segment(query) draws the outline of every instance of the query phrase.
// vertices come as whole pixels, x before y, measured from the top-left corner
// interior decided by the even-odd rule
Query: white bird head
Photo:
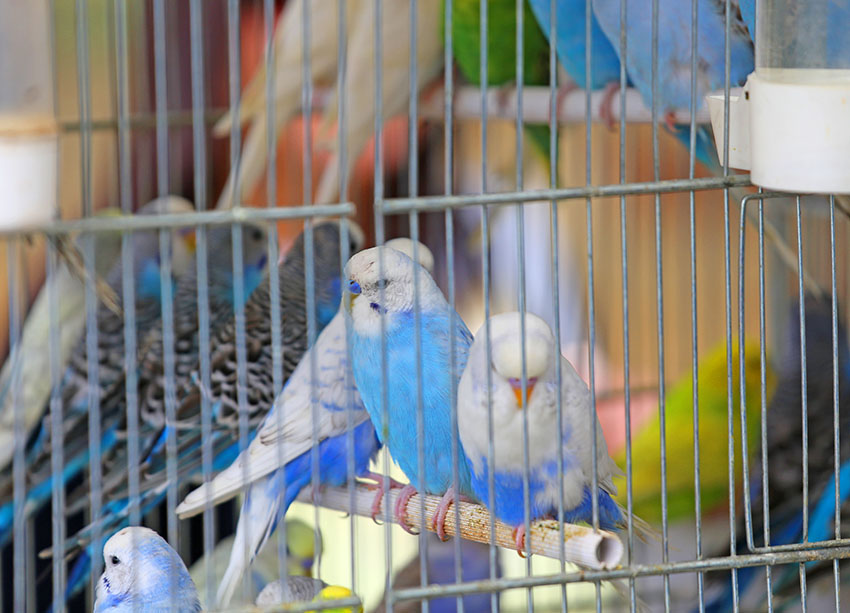
[[[355,331],[364,335],[376,335],[380,333],[381,317],[385,315],[388,329],[392,326],[393,316],[403,313],[412,313],[415,305],[414,276],[418,271],[419,308],[423,311],[446,307],[445,299],[429,273],[409,257],[397,250],[385,247],[376,247],[359,252],[351,257],[346,266],[346,282],[343,303],[352,319]]]
[[[510,312],[497,315],[490,319],[492,363],[493,370],[508,382],[516,399],[517,409],[522,407],[522,388],[523,366],[521,318],[518,312]],[[553,362],[555,354],[555,340],[551,330],[544,320],[528,312],[525,318],[525,366],[527,399],[530,402],[534,388],[539,378],[543,377]],[[478,334],[484,335],[486,329],[482,327]]]
[[[418,261],[423,268],[433,275],[434,263],[434,256],[430,249],[422,243],[405,237],[398,237],[385,242],[385,246],[401,252]],[[414,257],[414,244],[416,247],[416,257]]]
[[[139,606],[169,603],[173,596],[181,611],[199,610],[197,592],[184,564],[175,551],[155,531],[142,527],[128,527],[119,531],[106,542],[103,549],[105,567],[96,589],[95,611],[103,611],[123,603],[132,603]],[[176,592],[170,591],[173,585]]]
[[[470,351],[468,361],[460,382],[458,394],[458,423],[462,445],[477,474],[488,456],[490,414],[493,421],[496,465],[506,469],[523,467],[523,445],[516,442],[523,431],[526,414],[529,430],[529,450],[532,463],[537,463],[539,455],[549,448],[552,437],[558,390],[554,375],[556,362],[560,357],[552,332],[543,319],[528,313],[525,318],[526,387],[527,403],[522,402],[522,366],[521,319],[519,313],[511,312],[490,317],[490,360],[487,353],[486,322],[479,330]],[[488,373],[492,391],[488,395]]]

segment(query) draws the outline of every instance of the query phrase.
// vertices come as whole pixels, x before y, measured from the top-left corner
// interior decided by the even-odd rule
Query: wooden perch
[[[592,528],[564,523],[564,561],[576,564],[585,568],[606,570],[618,567],[625,548],[618,536],[608,531],[595,532]],[[347,488],[324,488],[314,495],[310,488],[305,488],[298,497],[300,501],[343,512],[371,517],[371,507],[376,491],[357,483],[354,494],[354,508],[350,509],[350,494]],[[490,514],[482,505],[462,502],[460,506],[460,536],[465,539],[486,544],[490,543]],[[526,545],[531,553],[560,560],[559,533],[558,521],[543,520],[532,523],[531,532],[526,538]],[[431,522],[440,501],[440,497],[425,495],[425,522],[421,513],[421,497],[417,494],[409,500],[406,511],[406,517],[409,527],[420,530],[424,527],[432,531]],[[497,520],[495,524],[495,543],[502,547],[515,550],[513,529]],[[383,497],[379,519],[387,516],[387,504],[391,510],[399,493],[399,489],[394,489]],[[446,534],[454,536],[458,534],[455,509],[450,507],[445,524]]]

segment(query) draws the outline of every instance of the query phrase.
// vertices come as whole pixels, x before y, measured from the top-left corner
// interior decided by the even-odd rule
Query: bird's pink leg
[[[407,504],[413,496],[417,494],[416,488],[408,484],[403,487],[396,500],[394,510],[396,520],[403,529],[410,534],[415,535],[419,534],[419,532],[413,529],[407,524],[406,515]]]
[[[525,547],[525,539],[526,529],[524,524],[519,525],[513,531],[513,535],[518,555],[522,558],[528,557],[522,552]]]
[[[374,481],[374,484],[364,484],[369,489],[376,490],[376,495],[371,506],[371,516],[374,522],[378,523],[377,519],[383,498],[386,493],[385,482],[385,476],[377,473],[367,472],[361,477]],[[406,486],[395,480],[389,477],[389,488],[403,488]]]
[[[603,95],[599,110],[599,115],[609,129],[613,129],[614,125],[613,106],[615,95],[620,92],[620,85],[618,81],[612,81],[606,85],[603,91]]]
[[[465,496],[461,495],[457,495],[454,486],[451,486],[442,497],[435,513],[432,519],[432,528],[437,534],[442,541],[446,541],[445,524],[449,508],[452,503],[460,502],[475,502]]]
[[[674,133],[678,131],[678,128],[676,124],[676,116],[674,111],[667,111],[664,115],[664,122],[667,127],[670,131]]]

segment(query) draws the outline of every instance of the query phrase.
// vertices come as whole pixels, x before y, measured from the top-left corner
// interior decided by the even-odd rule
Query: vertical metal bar
[[[633,514],[633,469],[631,432],[630,371],[628,263],[626,196],[620,196],[621,273],[622,277],[623,334],[623,365],[624,405],[626,464],[627,513],[627,564],[632,564],[635,541]],[[625,93],[628,81],[625,61],[620,61],[619,169],[618,178],[620,184],[626,184],[626,98]],[[620,0],[620,12],[619,16],[620,30],[619,42],[620,58],[627,58],[627,0]],[[637,599],[634,578],[629,578],[629,605],[631,613],[637,611]]]
[[[265,97],[266,159],[268,160],[266,178],[266,204],[270,209],[277,205],[277,123],[275,97],[276,70],[275,19],[275,0],[263,0],[263,12],[265,36],[265,80],[264,89]],[[272,342],[272,382],[274,397],[278,397],[283,387],[283,353],[281,323],[279,280],[279,240],[277,223],[271,223],[267,225],[268,235],[268,261],[267,278],[269,286],[270,315]],[[284,525],[282,529],[283,538],[279,535],[276,541],[279,577],[283,581],[288,580],[287,547],[286,530]],[[276,446],[279,465],[283,465],[284,443],[281,439]],[[281,491],[285,491],[285,471],[278,471]],[[284,417],[281,411],[277,411],[278,428],[282,427]]]
[[[50,406],[52,494],[51,500],[53,549],[53,611],[64,613],[66,604],[64,597],[66,582],[64,557],[65,553],[65,490],[62,475],[64,464],[63,407],[60,390],[61,367],[58,361],[59,349],[59,324],[58,297],[54,284],[49,284],[48,289],[49,321],[49,342],[51,390]],[[47,274],[49,278],[55,274],[56,266],[56,251],[54,243],[47,241]],[[17,254],[11,253],[10,264],[17,266],[16,258]]]
[[[481,107],[481,192],[487,194],[488,126],[488,104],[487,89],[483,86],[488,83],[489,25],[488,12],[489,0],[480,0],[480,58],[479,75]],[[491,284],[490,271],[490,220],[489,207],[485,203],[481,207],[482,230],[482,278],[483,290],[485,346],[488,364],[492,363],[490,311]],[[488,472],[488,508],[495,508],[495,449],[494,442],[495,436],[492,411],[492,369],[487,368],[488,438],[488,464],[491,468]],[[489,528],[491,537],[489,549],[489,569],[491,581],[497,579],[499,550],[495,542],[495,514],[490,514]],[[491,592],[490,604],[491,612],[499,611],[499,595],[495,592]]]
[[[124,347],[125,393],[127,421],[129,520],[131,525],[139,525],[141,518],[139,495],[140,487],[139,463],[140,458],[139,439],[138,375],[136,367],[136,340],[134,265],[133,240],[132,233],[124,232],[122,238],[122,282],[124,317]],[[117,0],[115,6],[116,58],[118,106],[119,191],[122,211],[126,214],[132,213],[130,132],[129,115],[129,62],[127,44],[128,34],[127,27],[126,0]]]
[[[207,209],[206,134],[204,119],[204,64],[203,59],[204,51],[202,25],[202,0],[190,0],[190,43],[192,90],[192,119],[195,205],[197,210],[203,211]],[[205,226],[198,226],[196,230],[197,284],[198,302],[199,356],[202,389],[210,389],[210,343],[207,256],[207,232]],[[211,557],[214,546],[214,516],[208,500],[203,513],[203,545],[207,595],[206,602],[214,602],[215,594],[214,572]],[[201,394],[202,477],[205,482],[212,478],[212,417],[210,400],[206,394]]]
[[[409,65],[408,154],[408,192],[411,197],[418,196],[418,95],[417,91],[418,75],[418,41],[417,32],[418,0],[411,0],[409,26],[410,30]],[[414,269],[414,333],[416,384],[417,463],[419,475],[424,475],[426,470],[425,451],[424,396],[422,377],[423,368],[422,359],[422,350],[420,269],[417,265]],[[428,585],[428,532],[422,529],[419,534],[419,575],[420,585],[424,587]],[[413,241],[413,260],[418,262],[420,234],[418,212],[411,212],[408,217],[409,221],[410,236]],[[424,599],[421,603],[421,609],[426,613],[430,610],[430,601]],[[420,516],[425,517],[425,498],[420,496]],[[461,560],[455,560],[455,564],[460,564]]]
[[[456,292],[454,270],[454,236],[453,213],[449,209],[445,213],[445,231],[449,314],[449,367],[451,376],[452,483],[458,501],[460,494],[460,478],[459,474],[460,452],[457,412],[457,381],[454,375],[457,369],[456,342]],[[453,33],[453,0],[446,0],[445,4],[444,93],[444,144],[445,148],[444,163],[444,187],[446,196],[453,193],[454,143],[453,109],[454,87],[452,65]],[[461,539],[454,539],[454,560],[461,561]],[[458,584],[463,581],[461,564],[455,563],[455,579]],[[460,526],[460,504],[454,504],[455,522]],[[463,599],[459,596],[456,600],[457,612],[463,613],[464,609]]]
[[[154,34],[154,53],[157,171],[158,195],[165,198],[168,194],[169,172],[167,105],[167,60],[165,10],[164,0],[155,0],[153,6]],[[173,272],[171,256],[171,231],[162,228],[159,232],[162,335],[165,419],[168,424],[176,423],[176,387],[175,374],[176,362],[174,350],[173,290],[172,285]],[[166,468],[168,483],[166,495],[167,525],[167,539],[176,550],[179,545],[176,510],[178,492],[177,483],[177,445],[175,428],[167,428],[166,443]],[[176,575],[172,575],[170,592],[174,597],[172,606],[176,606]]]
[[[374,184],[373,200],[375,231],[375,244],[382,245],[385,240],[383,209],[384,190],[383,143],[383,6],[382,0],[375,0],[374,8],[375,48],[375,96],[374,137],[375,141],[373,162],[374,166],[373,180]],[[381,351],[381,410],[383,427],[388,430],[390,426],[388,384],[387,378],[388,366],[386,323],[386,318],[382,315],[380,319]],[[390,505],[386,505],[385,522],[385,559],[386,567],[385,588],[387,612],[392,613],[394,604],[394,595],[392,587],[392,538]],[[390,491],[390,468],[389,455],[384,453],[384,490]],[[379,277],[383,277],[385,269],[383,253],[381,250],[378,260]],[[385,292],[381,289],[379,298],[383,301]],[[451,11],[447,2],[447,15]],[[421,481],[425,481],[424,474]]]
[[[694,466],[695,547],[697,559],[703,559],[702,538],[701,485],[700,470],[699,412],[698,341],[697,304],[696,249],[695,193],[692,189],[689,194],[690,257],[692,350],[692,395],[693,417]],[[690,124],[689,161],[689,179],[695,179],[696,147],[696,110],[697,106],[698,12],[697,0],[691,0],[691,63],[690,102],[689,107],[691,119]],[[697,573],[699,613],[704,613],[705,608],[704,595],[704,573]]]
[[[14,418],[13,491],[13,568],[13,603],[15,611],[25,611],[27,603],[26,580],[28,566],[26,556],[28,540],[25,533],[26,523],[25,511],[26,497],[26,474],[25,457],[26,435],[24,429],[24,409],[20,397],[22,389],[21,376],[23,357],[20,352],[21,330],[21,290],[18,279],[20,275],[18,256],[19,240],[9,239],[6,246],[7,256],[9,346],[8,359],[12,360],[11,397]],[[51,279],[48,274],[45,283],[50,285]]]
[[[802,447],[802,543],[808,542],[809,496],[808,449],[807,348],[805,313],[805,295],[803,279],[804,272],[803,263],[803,258],[801,206],[801,197],[796,196],[796,222],[799,312],[800,322],[801,380],[801,393],[802,425],[801,429]],[[801,598],[801,605],[804,613],[807,609],[806,568],[805,563],[800,563],[799,567]]]
[[[763,200],[759,199],[759,221],[758,232],[759,254],[759,325],[760,347],[760,386],[761,420],[762,501],[763,519],[763,539],[766,546],[770,544],[770,522],[768,468],[767,411],[766,334],[765,297],[764,221],[764,215]],[[766,583],[767,605],[769,613],[773,611],[772,596],[772,575],[771,566],[766,566]],[[753,542],[752,528],[748,528],[748,537],[752,547]],[[749,501],[745,501],[747,514],[749,515]]]
[[[727,412],[729,503],[730,553],[733,557],[736,553],[736,529],[734,452],[733,386],[731,302],[731,253],[730,230],[730,198],[729,189],[724,189],[724,237],[725,257],[724,262],[726,291],[725,295],[727,359]],[[730,0],[725,0],[724,65],[724,140],[723,167],[724,177],[729,175],[729,96],[731,65],[731,29],[731,13]],[[734,567],[731,571],[733,598],[733,609],[736,613],[739,609],[739,600],[737,571]]]
[[[834,479],[835,495],[835,503],[834,536],[836,540],[841,538],[841,516],[840,471],[841,466],[840,453],[840,440],[839,357],[838,315],[837,296],[836,269],[835,212],[835,196],[829,196],[830,260],[832,309],[832,336],[833,392]],[[839,560],[834,558],[833,563],[835,611],[840,611],[840,583]]]
[[[89,519],[94,526],[91,547],[95,553],[91,560],[90,593],[94,594],[95,585],[101,571],[102,558],[98,553],[102,548],[102,532],[99,521],[102,513],[102,469],[100,461],[101,453],[101,423],[99,377],[97,302],[93,280],[95,276],[95,234],[81,235],[86,273],[85,294],[86,316],[86,347],[88,388],[87,392],[88,410],[90,505]],[[89,63],[88,0],[76,0],[75,5],[78,103],[80,119],[80,174],[83,217],[92,216],[93,208],[91,188],[92,156],[90,69]]]
[[[669,547],[667,493],[666,423],[665,374],[663,314],[663,275],[661,209],[660,194],[655,193],[655,202],[656,284],[658,363],[658,384],[660,431],[661,491],[662,527],[662,562],[667,563],[669,559]],[[656,181],[660,179],[660,152],[658,135],[659,91],[659,0],[652,0],[651,84],[652,90],[652,127],[653,175]],[[669,575],[663,575],[665,611],[670,611],[670,588]]]
[[[565,573],[564,496],[564,484],[565,462],[562,440],[564,429],[564,422],[562,394],[560,296],[559,237],[559,227],[558,204],[556,200],[550,200],[550,247],[552,255],[552,283],[553,291],[554,335],[557,349],[556,368],[557,404],[556,408],[557,422],[556,441],[558,468],[558,514],[559,550],[560,572]],[[550,134],[549,149],[549,182],[552,189],[558,188],[558,131],[557,63],[556,44],[549,44],[549,130]],[[557,41],[557,7],[556,0],[550,0],[549,5],[550,22],[549,41]],[[566,613],[568,605],[566,584],[560,584],[561,612]]]
[[[524,0],[515,0],[516,20],[515,41],[516,59],[517,113],[515,120],[516,136],[516,189],[522,191],[524,182],[523,177],[524,172],[523,155],[523,120],[524,50]],[[523,205],[517,204],[516,209],[517,239],[518,285],[517,305],[520,316],[521,364],[521,391],[523,403],[527,406],[527,359],[525,343],[526,335],[526,287],[524,224]],[[526,536],[526,548],[530,551],[532,537],[531,528],[531,504],[528,414],[523,411],[523,507],[524,524]],[[528,611],[534,611],[533,593],[530,588],[526,591]],[[533,573],[531,555],[526,558],[526,574],[530,577]]]

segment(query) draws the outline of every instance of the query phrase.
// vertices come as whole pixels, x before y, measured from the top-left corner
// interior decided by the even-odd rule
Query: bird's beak
[[[522,384],[520,379],[510,379],[509,381],[515,395],[517,407],[522,408],[526,407],[522,400]],[[530,402],[533,390],[537,381],[537,377],[533,377],[527,379],[526,392],[527,392],[526,396],[528,401]]]
[[[178,231],[178,233],[181,237],[184,243],[190,252],[191,253],[195,253],[196,249],[196,236],[194,228],[183,228]]]
[[[346,297],[344,301],[344,305],[350,314],[353,308],[353,304],[356,298],[362,291],[360,286],[357,282],[353,280],[349,280],[348,285]]]

